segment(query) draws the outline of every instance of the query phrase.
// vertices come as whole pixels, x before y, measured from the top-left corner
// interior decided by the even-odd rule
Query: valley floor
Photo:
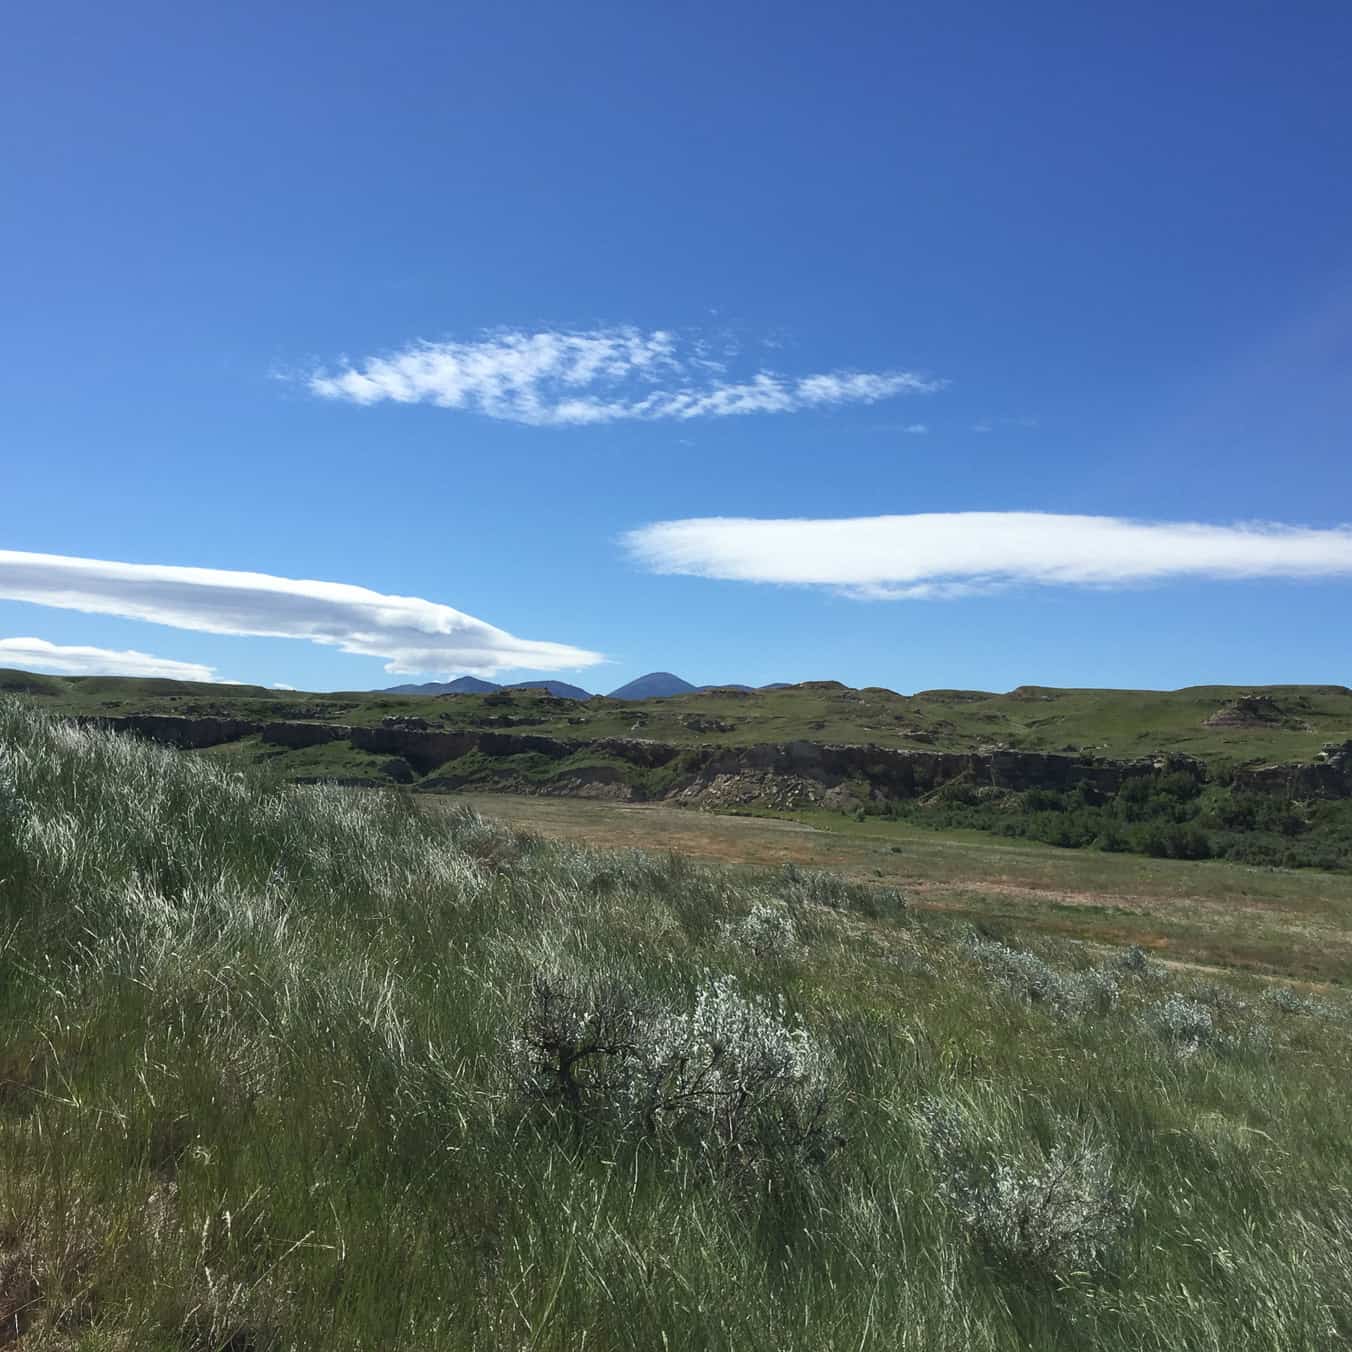
[[[899,887],[916,906],[966,915],[973,921],[1116,945],[1139,944],[1169,962],[1229,967],[1317,982],[1352,982],[1352,879],[1344,875],[1251,867],[1220,861],[1192,862],[1059,849],[1031,842],[1000,840],[978,831],[945,833],[876,818],[860,824],[837,813],[810,813],[788,818],[715,814],[659,804],[636,805],[571,798],[469,793],[422,799],[430,812],[454,811],[468,803],[487,815],[547,837],[606,847],[678,852],[695,858],[758,868],[786,864],[825,869],[863,882]]]

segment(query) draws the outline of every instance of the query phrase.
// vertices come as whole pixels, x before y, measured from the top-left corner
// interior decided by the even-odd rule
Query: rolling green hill
[[[377,727],[386,718],[421,718],[446,729],[520,727],[546,735],[582,741],[631,735],[686,746],[714,743],[731,747],[790,741],[963,751],[991,747],[1129,758],[1167,752],[1242,765],[1312,759],[1324,744],[1352,740],[1352,690],[1342,686],[1192,687],[1170,692],[1022,687],[1007,693],[937,690],[906,696],[878,687],[853,689],[825,680],[752,693],[728,688],[641,701],[594,698],[585,704],[520,690],[430,697],[379,692],[304,693],[238,686],[126,678],[45,676],[2,670],[0,690],[32,695],[53,712],[98,716],[137,713],[312,721]],[[1208,721],[1252,694],[1262,697],[1253,716],[1211,727]]]
[[[1335,686],[1197,687],[1171,692],[1022,688],[1006,693],[935,690],[911,696],[820,681],[757,692],[728,687],[639,701],[594,698],[584,704],[531,689],[432,696],[383,692],[308,693],[154,680],[52,677],[0,671],[0,687],[54,714],[94,721],[245,765],[259,765],[292,782],[334,781],[355,786],[408,786],[423,791],[493,790],[639,801],[663,800],[722,811],[801,813],[822,810],[903,819],[941,829],[975,829],[1062,846],[1187,859],[1222,857],[1246,864],[1343,870],[1352,867],[1352,690]]]

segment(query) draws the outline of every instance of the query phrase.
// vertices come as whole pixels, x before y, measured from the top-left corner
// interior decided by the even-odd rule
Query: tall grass
[[[1352,1339],[1352,1217],[1347,1004],[1333,993],[1307,1018],[1299,994],[1266,999],[1245,984],[1196,985],[1132,959],[1104,964],[1069,945],[1029,955],[1007,934],[998,950],[863,890],[699,867],[678,856],[593,852],[512,834],[470,813],[432,819],[398,796],[280,788],[196,758],[64,725],[5,702],[0,715],[0,1334],[58,1348],[998,1349],[1328,1349]],[[539,1058],[522,1071],[522,1048],[546,1026],[549,1056],[597,1014],[598,991],[620,1003],[612,1071],[577,1069],[574,1094],[539,1093]],[[727,1144],[730,1104],[761,1133],[805,1092],[824,1094],[831,1149],[742,1151]],[[736,1098],[750,1028],[764,1047],[753,1107]],[[664,1112],[631,1111],[637,1066]],[[704,1096],[695,1112],[679,1108],[692,1082]]]

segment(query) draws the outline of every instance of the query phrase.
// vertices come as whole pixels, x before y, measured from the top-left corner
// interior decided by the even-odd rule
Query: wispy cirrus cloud
[[[524,639],[446,605],[416,597],[389,595],[346,583],[292,579],[250,572],[120,562],[0,550],[0,599],[28,602],[64,609],[117,616],[188,630],[226,635],[293,638],[337,648],[346,653],[384,658],[391,674],[466,673],[485,676],[512,669],[551,671],[587,667],[605,660],[600,654],[556,642]]]
[[[101,675],[166,678],[198,682],[215,682],[217,678],[214,667],[158,657],[135,650],[114,650],[82,645],[58,645],[36,637],[0,638],[0,667],[66,675]]]
[[[658,522],[627,533],[622,540],[632,557],[653,571],[729,580],[831,587],[862,599],[945,599],[987,593],[1016,585],[1117,586],[1181,579],[1310,578],[1352,576],[1352,526],[1323,529],[1272,523],[1217,525],[1187,522],[1143,522],[1120,518],[1028,512],[963,512],[817,520],[710,518]]]
[[[707,339],[682,342],[671,331],[619,327],[581,331],[499,332],[471,341],[422,342],[333,371],[322,369],[309,374],[306,383],[312,394],[367,406],[379,402],[424,403],[532,426],[580,426],[627,420],[656,421],[792,412],[851,404],[870,404],[905,394],[935,392],[944,382],[905,370],[859,371],[842,370],[793,376],[762,368],[731,377],[727,361],[714,359]]]

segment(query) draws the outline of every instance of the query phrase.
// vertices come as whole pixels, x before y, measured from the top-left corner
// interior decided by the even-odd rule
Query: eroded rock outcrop
[[[1262,694],[1242,695],[1232,703],[1224,706],[1205,720],[1202,725],[1209,728],[1270,728],[1280,726],[1286,715],[1275,699]]]
[[[267,744],[293,750],[341,741],[411,768],[426,789],[450,789],[485,779],[482,764],[459,773],[452,764],[473,752],[502,766],[489,782],[526,791],[626,797],[662,796],[693,804],[831,805],[855,792],[878,799],[916,797],[955,781],[1001,790],[1067,790],[1080,785],[1108,797],[1130,779],[1162,771],[1184,772],[1207,780],[1206,763],[1183,755],[1114,761],[1073,754],[991,747],[969,752],[794,741],[743,746],[710,745],[683,747],[641,737],[570,740],[542,734],[495,730],[442,731],[400,719],[374,727],[295,721],[261,723],[224,718],[141,714],[86,720],[186,749],[203,749],[257,734]],[[1297,799],[1352,796],[1352,742],[1328,745],[1314,763],[1260,766],[1234,773],[1236,787],[1280,793]],[[545,781],[511,763],[513,757],[528,756],[561,762],[582,752],[613,764],[566,766]],[[669,770],[659,787],[648,789],[624,767],[638,771]],[[409,775],[402,771],[388,778],[408,783]]]
[[[292,749],[299,749],[349,739],[354,729],[346,725],[300,722],[282,722],[265,725],[261,730],[261,738],[266,743]]]
[[[1313,763],[1279,763],[1236,771],[1233,780],[1235,787],[1278,793],[1296,800],[1352,797],[1352,740],[1344,743],[1326,745]]]
[[[1150,775],[1162,766],[1155,759],[1125,762],[1091,761],[1073,755],[997,749],[981,752],[949,752],[888,748],[869,745],[837,745],[797,741],[737,748],[705,747],[684,750],[680,761],[691,779],[674,792],[687,801],[695,801],[703,790],[719,800],[761,785],[767,798],[788,797],[820,801],[835,787],[852,782],[864,786],[871,797],[910,799],[956,780],[1008,790],[1039,788],[1062,790],[1083,784],[1105,795],[1113,793],[1129,778]],[[1201,776],[1201,764],[1187,762]],[[733,779],[742,781],[743,790],[734,789]],[[1180,757],[1169,768],[1184,768]]]
[[[204,749],[238,740],[262,731],[263,724],[251,721],[219,717],[188,717],[172,715],[133,714],[105,717],[82,718],[75,721],[115,731],[128,731],[151,740],[183,749]]]
[[[423,775],[450,760],[456,759],[474,748],[477,737],[495,735],[454,732],[425,731],[383,727],[354,727],[349,730],[348,739],[354,748],[378,754],[402,758]]]

